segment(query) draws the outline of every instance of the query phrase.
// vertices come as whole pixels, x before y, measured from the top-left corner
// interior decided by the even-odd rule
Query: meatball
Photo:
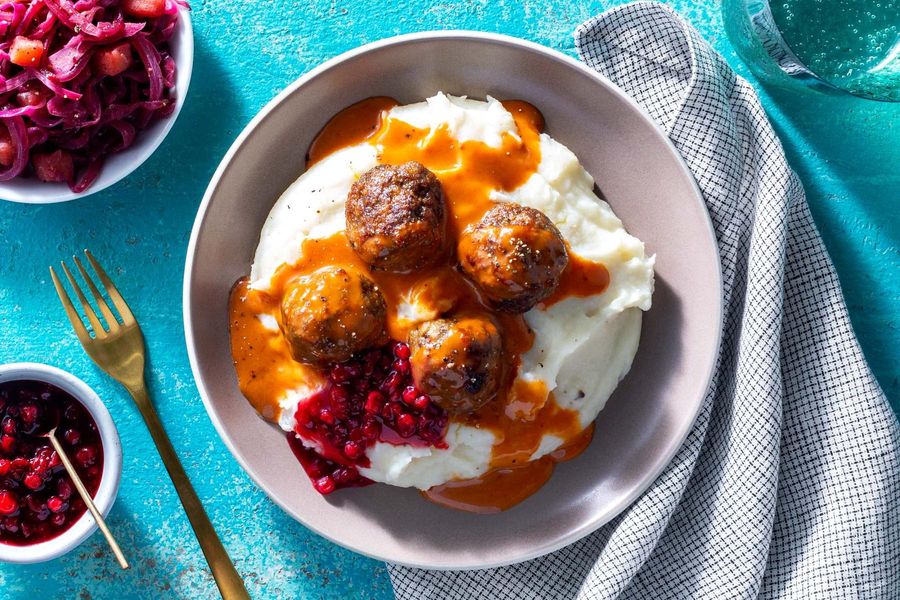
[[[383,341],[386,316],[386,302],[381,292],[373,281],[359,272],[338,267],[326,267],[293,282],[283,297],[281,305],[282,321],[282,331],[294,359],[300,362],[315,363],[340,362],[349,359],[353,354]]]
[[[430,265],[443,256],[445,248],[446,212],[441,184],[434,174],[417,162],[408,162],[401,165],[379,165],[364,173],[351,187],[345,206],[346,234],[351,246],[362,259],[374,268],[398,272],[408,272]]]
[[[516,313],[525,312],[554,292],[568,263],[566,246],[559,231],[541,211],[513,203],[500,203],[488,210],[478,222],[466,228],[458,242],[458,254],[461,269],[483,292],[498,310]]]
[[[455,414],[466,413],[481,407],[495,397],[500,386],[501,376],[502,338],[495,323],[491,319],[475,316],[469,316],[453,319],[439,319],[422,323],[409,334],[410,361],[413,378],[418,388],[431,396],[436,403],[449,412]]]

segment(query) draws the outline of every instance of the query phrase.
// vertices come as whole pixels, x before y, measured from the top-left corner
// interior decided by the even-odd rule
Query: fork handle
[[[158,415],[147,394],[146,386],[142,381],[142,385],[134,389],[128,388],[140,411],[176,490],[210,568],[223,600],[249,600],[250,596],[213,527],[163,427]]]

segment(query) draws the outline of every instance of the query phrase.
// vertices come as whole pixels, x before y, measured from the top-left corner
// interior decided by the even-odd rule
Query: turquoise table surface
[[[187,359],[182,329],[181,286],[186,247],[195,212],[211,174],[234,138],[261,107],[290,82],[322,61],[360,44],[396,34],[427,29],[462,28],[495,31],[523,37],[574,55],[572,31],[580,22],[616,3],[552,0],[400,0],[387,8],[383,2],[194,0],[196,51],[194,77],[183,113],[159,151],[126,181],[85,200],[50,206],[0,205],[0,363],[27,360],[56,364],[80,376],[104,398],[119,428],[125,452],[121,489],[108,521],[134,567],[122,573],[97,533],[69,556],[41,565],[0,567],[0,598],[9,599],[215,598],[215,586],[151,439],[126,393],[93,366],[73,336],[48,279],[47,266],[87,246],[106,264],[143,325],[149,351],[151,393],[183,463],[250,592],[255,598],[391,598],[390,582],[382,564],[343,549],[311,533],[273,505],[238,466],[219,439],[199,399]],[[874,371],[896,409],[900,408],[900,243],[900,106],[763,88],[763,102],[783,140],[789,159],[805,184],[810,205],[838,269],[855,327]],[[678,0],[671,4],[706,36],[740,73],[749,76],[726,38],[717,0]]]

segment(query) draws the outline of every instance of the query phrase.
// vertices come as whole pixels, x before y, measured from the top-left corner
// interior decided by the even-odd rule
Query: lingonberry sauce
[[[286,435],[291,447],[317,491],[325,495],[339,488],[366,485],[372,482],[360,475],[358,468],[370,466],[365,449],[376,441],[399,445],[447,447],[444,437],[448,422],[448,414],[427,396],[415,388],[410,371],[408,346],[401,342],[392,342],[382,347],[366,351],[346,362],[327,365],[328,385],[300,404],[295,414],[296,429]],[[298,438],[298,434],[316,446],[315,450],[306,447]]]
[[[57,436],[90,494],[94,496],[99,488],[103,467],[103,449],[96,423],[85,407],[70,394],[51,384],[30,380],[0,382],[0,542],[13,545],[29,545],[52,539],[70,528],[87,510],[48,439],[36,434],[46,432],[58,419]]]

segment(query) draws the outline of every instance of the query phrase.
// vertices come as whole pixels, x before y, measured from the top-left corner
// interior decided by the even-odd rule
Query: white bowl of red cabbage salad
[[[98,192],[130,174],[155,151],[171,128],[183,104],[190,79],[193,57],[193,40],[188,3],[182,0],[0,0],[0,199],[30,203],[60,202]]]

